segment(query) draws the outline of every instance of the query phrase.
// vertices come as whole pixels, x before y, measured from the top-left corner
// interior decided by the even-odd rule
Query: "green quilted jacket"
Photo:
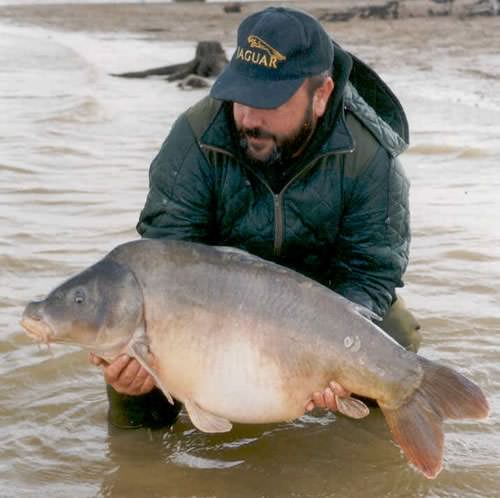
[[[231,104],[205,98],[189,109],[178,118],[150,168],[150,189],[136,229],[144,237],[192,240],[217,245],[235,246],[303,273],[383,316],[395,298],[395,288],[402,285],[402,276],[407,265],[409,244],[408,181],[397,157],[408,145],[408,125],[400,104],[387,86],[373,70],[335,44],[335,62],[332,70],[335,86],[327,111],[319,123],[309,147],[301,157],[285,167],[272,182],[265,172],[248,165],[238,151],[231,115]]]

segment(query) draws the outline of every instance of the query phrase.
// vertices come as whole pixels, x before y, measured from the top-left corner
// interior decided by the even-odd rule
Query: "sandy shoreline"
[[[362,58],[377,70],[392,70],[399,64],[425,71],[438,66],[444,58],[467,58],[461,73],[472,73],[482,78],[500,80],[500,71],[498,62],[500,42],[500,16],[472,17],[464,18],[459,15],[472,0],[456,0],[453,16],[432,16],[424,15],[429,6],[437,6],[430,0],[407,0],[400,3],[400,19],[352,19],[347,22],[330,22],[322,20],[323,25],[336,41]],[[294,0],[278,2],[253,2],[241,4],[241,13],[226,14],[223,9],[224,3],[200,3],[196,2],[153,4],[79,4],[0,6],[0,25],[35,26],[57,31],[96,33],[122,33],[128,36],[149,41],[187,41],[218,40],[228,47],[234,47],[237,28],[242,19],[251,13],[270,5],[284,4],[304,9],[321,19],[327,14],[348,10],[356,6],[380,4],[371,0],[341,0],[333,2],[326,0]],[[483,60],[491,61],[485,71]],[[143,67],[126,68],[130,70],[144,69],[148,64]],[[404,9],[411,5],[411,12]]]
[[[129,32],[149,39],[168,40],[191,40],[195,41],[213,39],[228,44],[234,43],[236,29],[242,18],[269,5],[277,5],[277,2],[243,3],[241,13],[225,14],[222,3],[187,3],[143,4],[79,4],[0,6],[0,24],[31,25],[63,31],[108,32]],[[481,51],[496,53],[500,44],[500,16],[460,19],[460,1],[456,2],[455,15],[444,17],[431,17],[424,14],[430,6],[439,7],[428,0],[413,0],[401,3],[399,20],[362,19],[356,18],[346,22],[332,22],[322,21],[328,32],[341,43],[361,45],[399,45],[403,48],[411,46],[424,50],[445,46],[468,50],[477,48]],[[355,0],[351,1],[304,0],[279,2],[306,10],[319,18],[333,12],[344,11],[358,5],[371,5],[384,3]]]

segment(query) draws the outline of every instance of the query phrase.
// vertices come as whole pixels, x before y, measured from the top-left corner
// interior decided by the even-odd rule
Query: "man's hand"
[[[321,408],[328,409],[332,411],[337,411],[338,407],[336,401],[336,396],[343,398],[349,397],[351,393],[335,382],[331,381],[326,389],[322,392],[317,391],[313,393],[312,398],[306,405],[305,408],[306,411],[311,411],[315,408]]]
[[[90,352],[89,361],[97,366],[101,366],[103,370],[105,382],[113,387],[119,393],[129,395],[139,395],[149,393],[155,386],[155,382],[153,378],[139,363],[136,359],[132,358],[125,354],[120,355],[110,363]]]

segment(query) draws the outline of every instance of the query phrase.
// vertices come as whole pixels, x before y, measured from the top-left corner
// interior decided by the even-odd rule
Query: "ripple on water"
[[[16,175],[30,175],[34,172],[31,168],[18,166],[19,165],[14,165],[0,164],[0,174],[8,173],[12,173]]]
[[[61,101],[60,97],[56,99],[50,109],[46,110],[43,116],[34,120],[35,123],[56,125],[61,124],[93,124],[101,122],[106,119],[106,114],[104,109],[96,98],[88,95],[80,96],[69,95],[67,99]]]
[[[56,157],[65,156],[77,156],[83,158],[88,158],[93,157],[92,153],[82,147],[82,148],[71,147],[63,145],[51,144],[49,145],[41,145],[36,148],[37,152],[44,155],[52,155]]]
[[[490,286],[475,284],[469,285],[461,285],[460,288],[463,291],[470,294],[479,295],[479,294],[486,295],[498,295],[498,288],[494,286]]]
[[[450,259],[466,261],[485,262],[495,262],[499,261],[499,258],[483,252],[462,249],[460,250],[453,250],[442,252],[441,255],[443,259]]]
[[[230,461],[226,461],[219,459],[211,459],[192,455],[186,452],[179,452],[171,455],[170,460],[173,463],[178,465],[185,466],[196,469],[226,469],[238,466],[244,463],[244,460]]]
[[[411,155],[419,155],[435,157],[436,156],[454,156],[458,158],[469,159],[488,157],[494,155],[494,152],[490,150],[477,147],[471,147],[448,144],[420,143],[410,147],[407,153]]]
[[[57,268],[63,272],[68,272],[74,269],[73,264],[65,264],[65,262],[55,258],[45,258],[38,256],[31,255],[28,260],[22,257],[18,257],[6,255],[0,255],[0,266],[4,271],[16,273],[16,272],[31,273],[33,274],[46,271],[52,271]],[[39,273],[39,279],[41,276]],[[56,252],[55,254],[60,254]]]

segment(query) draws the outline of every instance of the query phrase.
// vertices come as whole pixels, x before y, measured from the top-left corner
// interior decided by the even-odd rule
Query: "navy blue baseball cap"
[[[269,109],[278,107],[288,100],[308,77],[319,74],[332,68],[334,55],[333,44],[329,36],[319,22],[312,16],[302,11],[284,7],[270,7],[251,15],[242,21],[238,30],[237,47],[230,62],[213,84],[210,94],[215,99],[237,102],[251,107]]]

